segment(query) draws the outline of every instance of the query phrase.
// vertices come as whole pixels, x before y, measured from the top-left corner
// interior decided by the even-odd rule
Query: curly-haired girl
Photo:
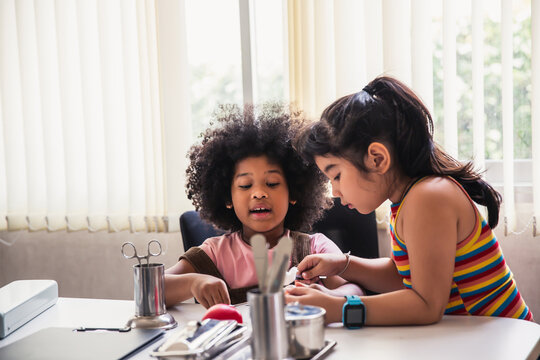
[[[191,148],[189,154],[190,164],[187,170],[187,195],[203,218],[217,227],[229,231],[224,235],[207,239],[201,246],[189,249],[172,268],[167,269],[165,277],[165,297],[168,306],[193,297],[207,308],[218,303],[237,303],[245,301],[247,290],[256,286],[257,282],[254,261],[249,240],[252,235],[259,233],[264,235],[270,248],[276,245],[281,236],[288,235],[294,240],[293,254],[290,266],[296,265],[309,253],[341,253],[340,248],[322,234],[308,235],[297,231],[307,231],[330,204],[327,194],[326,180],[314,165],[307,164],[293,149],[291,143],[303,124],[302,120],[283,105],[274,103],[257,108],[248,105],[243,109],[233,105],[221,106],[216,114],[217,126],[208,128],[202,135],[202,141]],[[351,292],[362,294],[360,288],[334,275],[323,281],[324,287],[315,283],[310,286],[331,293]]]

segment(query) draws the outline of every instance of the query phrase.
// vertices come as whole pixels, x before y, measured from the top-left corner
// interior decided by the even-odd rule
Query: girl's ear
[[[390,153],[388,149],[384,144],[377,142],[372,142],[368,147],[366,164],[369,170],[376,173],[381,174],[385,174],[390,168],[391,162]]]

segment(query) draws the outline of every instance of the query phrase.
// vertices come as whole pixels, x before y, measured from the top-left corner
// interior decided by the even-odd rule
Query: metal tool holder
[[[161,244],[156,240],[152,240],[148,243],[146,256],[139,256],[134,244],[130,242],[125,242],[122,246],[121,250],[124,257],[128,259],[136,258],[139,263],[133,266],[134,280],[134,285],[135,315],[127,322],[126,327],[135,328],[161,328],[167,330],[176,327],[177,323],[173,316],[166,311],[164,295],[164,265],[159,263],[150,263],[149,261],[151,256],[159,256],[162,252]],[[140,262],[142,259],[146,259],[146,264]],[[156,251],[151,251],[153,246]]]

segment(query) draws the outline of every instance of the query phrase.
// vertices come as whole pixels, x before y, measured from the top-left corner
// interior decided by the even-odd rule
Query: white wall
[[[180,233],[134,233],[124,232],[114,233],[102,232],[90,233],[86,231],[72,232],[48,232],[44,231],[34,232],[19,231],[15,232],[0,232],[0,239],[13,243],[10,247],[0,243],[0,286],[19,279],[53,279],[58,282],[59,296],[70,297],[120,299],[133,299],[133,275],[132,266],[138,262],[133,259],[125,259],[121,253],[121,245],[126,241],[132,241],[137,247],[138,251],[146,253],[146,243],[153,238],[158,239],[166,253],[157,258],[153,258],[152,262],[164,263],[166,268],[172,266],[183,251]]]
[[[11,242],[11,247],[0,243],[0,286],[19,279],[54,279],[59,283],[59,296],[70,297],[124,299],[133,299],[133,281],[132,266],[135,260],[127,260],[122,257],[120,250],[122,243],[126,241],[133,241],[139,250],[146,250],[145,244],[152,238],[158,239],[167,252],[156,260],[165,264],[166,268],[173,265],[183,251],[180,233],[145,233],[133,234],[128,232],[114,233],[101,232],[91,233],[84,231],[67,233],[63,232],[20,232],[0,232],[0,239]],[[540,237],[533,238],[531,234],[513,235],[506,238],[500,233],[501,229],[497,229],[496,234],[499,240],[507,262],[515,275],[519,290],[535,316],[536,323],[540,320]],[[388,254],[390,249],[387,231],[379,230],[379,246],[381,255]]]

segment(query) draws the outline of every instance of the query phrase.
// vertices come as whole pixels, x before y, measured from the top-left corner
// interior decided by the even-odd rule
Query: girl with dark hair
[[[202,141],[191,148],[189,152],[190,164],[187,170],[187,194],[202,218],[219,228],[230,231],[223,235],[207,239],[200,247],[194,247],[186,251],[174,266],[166,270],[165,281],[165,298],[168,306],[193,297],[207,308],[218,303],[245,303],[247,290],[256,287],[257,281],[253,256],[249,240],[255,233],[264,234],[269,248],[274,247],[282,236],[290,236],[293,240],[293,252],[290,267],[295,266],[307,255],[313,253],[341,253],[337,245],[320,233],[309,235],[299,231],[309,231],[312,224],[322,216],[323,212],[331,203],[327,195],[327,182],[315,165],[306,163],[293,149],[291,141],[303,124],[301,118],[293,114],[284,105],[273,103],[255,109],[249,105],[243,109],[236,106],[222,106],[216,114],[216,126],[209,127],[202,135]],[[338,294],[345,292],[362,293],[356,284],[349,284],[337,275],[324,280],[322,284],[310,285],[320,290]]]
[[[304,279],[315,280],[320,276],[339,274],[343,278],[379,294],[366,297],[337,297],[315,292],[308,288],[287,288],[286,300],[326,307],[328,322],[343,321],[346,326],[405,324],[427,324],[439,321],[444,314],[498,316],[532,320],[532,314],[522,298],[492,230],[497,225],[501,196],[473,170],[473,163],[462,164],[443,151],[434,141],[432,118],[418,97],[404,84],[390,77],[379,77],[370,82],[361,92],[340,98],[324,110],[320,120],[303,131],[296,140],[295,147],[306,160],[317,165],[331,182],[334,196],[340,197],[342,204],[365,214],[372,212],[387,199],[392,201],[390,227],[392,246],[392,258],[368,259],[338,255],[309,255],[297,266]],[[487,207],[489,222],[483,219],[474,202]]]

